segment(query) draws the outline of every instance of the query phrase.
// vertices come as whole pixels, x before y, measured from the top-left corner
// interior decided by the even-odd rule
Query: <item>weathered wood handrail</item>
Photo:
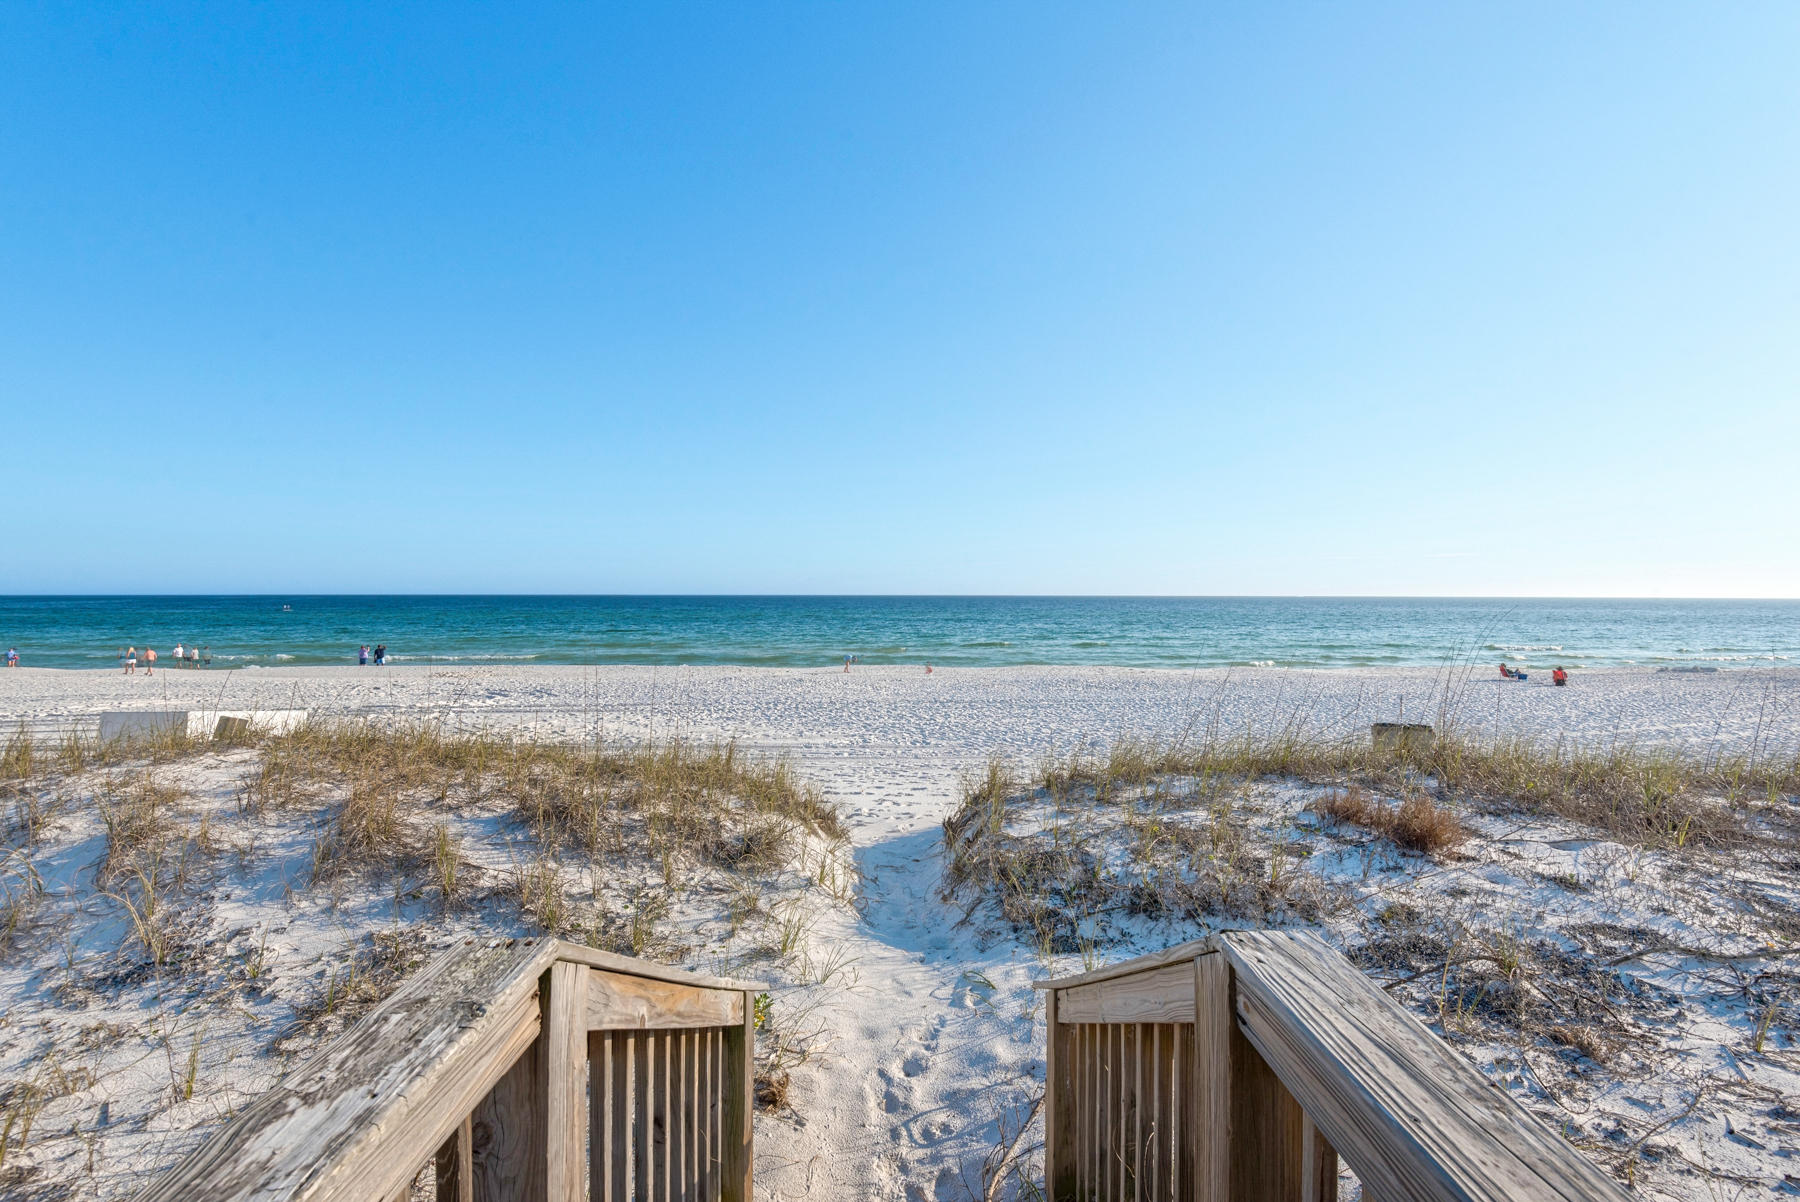
[[[1229,932],[1083,975],[1037,983],[1047,994],[1046,1182],[1051,1202],[1330,1202],[1335,1199],[1340,1155],[1376,1202],[1624,1200],[1623,1190],[1548,1128],[1533,1118],[1315,934],[1279,931]]]
[[[139,1195],[142,1202],[319,1202],[402,1199],[419,1173],[434,1163],[439,1202],[626,1202],[630,1199],[751,1202],[754,983],[701,976],[552,939],[469,942],[439,958]]]

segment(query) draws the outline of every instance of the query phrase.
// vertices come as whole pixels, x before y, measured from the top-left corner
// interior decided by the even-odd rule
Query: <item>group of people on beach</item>
[[[211,666],[210,646],[203,648],[197,645],[188,645],[178,642],[172,650],[172,658],[174,662],[183,666]],[[140,661],[140,654],[135,646],[128,646],[120,651],[118,657],[125,675],[135,674]],[[152,675],[158,658],[155,648],[147,647],[140,653],[146,675]]]
[[[359,666],[367,666],[372,661],[377,666],[384,666],[387,655],[387,648],[384,643],[375,645],[372,651],[367,644],[359,646],[358,659]]]
[[[1528,673],[1522,670],[1509,667],[1503,660],[1499,665],[1500,677],[1509,680],[1523,682],[1528,680]],[[1552,670],[1552,682],[1554,686],[1562,687],[1567,685],[1569,678],[1568,673],[1562,666],[1558,665]]]

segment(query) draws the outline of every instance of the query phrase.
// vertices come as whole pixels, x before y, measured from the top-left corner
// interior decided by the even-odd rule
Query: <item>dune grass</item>
[[[1724,846],[1761,837],[1771,823],[1792,823],[1792,796],[1800,791],[1800,759],[1741,755],[1690,758],[1661,749],[1439,738],[1432,747],[1379,752],[1367,743],[1322,740],[1295,730],[1198,742],[1158,742],[1124,737],[1103,750],[1048,759],[1027,775],[998,759],[965,787],[960,806],[943,824],[945,898],[992,902],[1005,922],[1047,954],[1093,950],[1107,915],[1310,922],[1342,903],[1332,887],[1304,870],[1313,849],[1304,832],[1259,803],[1258,783],[1293,783],[1325,789],[1308,807],[1335,828],[1358,827],[1368,840],[1431,857],[1453,856],[1468,836],[1464,815],[1475,810],[1536,814],[1573,821],[1630,846],[1674,850]]]
[[[1121,739],[1101,754],[1078,754],[1040,768],[1037,782],[1047,788],[1087,784],[1102,798],[1121,788],[1142,788],[1159,778],[1182,776],[1206,781],[1287,778],[1318,784],[1356,784],[1392,794],[1423,784],[1432,794],[1580,821],[1628,842],[1660,847],[1723,842],[1745,835],[1746,819],[1760,810],[1781,808],[1782,799],[1800,794],[1800,751],[1771,755],[1738,750],[1694,757],[1670,749],[1629,744],[1547,743],[1525,739],[1478,741],[1449,733],[1438,738],[1431,750],[1377,751],[1365,740],[1333,741],[1314,737],[1297,728],[1194,742]]]
[[[617,747],[546,743],[482,733],[448,733],[434,726],[394,727],[360,723],[312,723],[260,742],[261,764],[244,789],[244,806],[254,811],[291,809],[330,800],[337,808],[316,857],[319,876],[355,870],[400,871],[426,865],[447,895],[454,892],[457,868],[447,832],[425,819],[437,808],[502,804],[531,832],[540,850],[552,854],[565,849],[595,858],[648,858],[671,888],[684,871],[696,866],[768,870],[784,865],[807,834],[841,842],[845,834],[837,813],[783,761],[747,757],[730,743],[700,745],[678,742]],[[549,888],[543,865],[525,868],[520,879],[540,898]]]

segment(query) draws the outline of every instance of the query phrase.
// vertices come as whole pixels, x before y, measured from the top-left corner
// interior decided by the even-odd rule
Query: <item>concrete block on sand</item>
[[[1376,723],[1371,725],[1371,742],[1373,749],[1379,752],[1392,752],[1403,751],[1415,754],[1427,754],[1433,750],[1435,743],[1435,732],[1433,727],[1425,724]]]
[[[99,738],[103,743],[119,739],[147,739],[181,733],[194,738],[224,737],[241,738],[252,732],[286,733],[305,721],[309,711],[304,709],[277,710],[200,711],[178,710],[136,710],[107,712],[99,715]]]
[[[104,713],[99,716],[99,738],[103,743],[119,739],[136,739],[157,737],[177,732],[185,732],[188,728],[189,712],[185,710],[171,711],[136,710]]]

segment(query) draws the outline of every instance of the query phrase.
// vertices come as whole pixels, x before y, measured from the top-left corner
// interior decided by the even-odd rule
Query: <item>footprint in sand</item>
[[[902,1072],[907,1078],[916,1077],[923,1073],[930,1065],[930,1059],[926,1051],[917,1051],[906,1057],[902,1064]]]

